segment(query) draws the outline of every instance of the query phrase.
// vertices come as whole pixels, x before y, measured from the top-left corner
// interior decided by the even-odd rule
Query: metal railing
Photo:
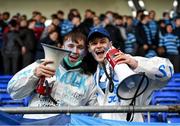
[[[6,112],[10,114],[39,114],[62,113],[122,113],[133,112],[137,113],[146,112],[165,112],[180,113],[180,105],[176,105],[164,106],[157,105],[155,106],[76,106],[58,107],[0,107],[0,111]]]

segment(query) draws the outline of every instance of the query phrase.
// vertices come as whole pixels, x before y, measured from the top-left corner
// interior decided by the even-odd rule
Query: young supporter
[[[103,28],[95,28],[90,31],[90,32],[88,36],[88,43],[89,52],[93,55],[94,59],[98,62],[97,70],[94,76],[94,80],[96,84],[98,92],[97,95],[98,103],[103,106],[107,106],[107,105],[111,106],[128,105],[131,103],[131,100],[127,100],[119,99],[117,95],[117,88],[120,82],[118,79],[117,75],[109,63],[106,58],[106,55],[109,50],[113,48],[112,45],[111,38],[108,32]],[[157,90],[165,86],[172,75],[174,71],[173,70],[173,66],[169,60],[165,58],[156,57],[148,58],[136,56],[131,56],[120,51],[116,53],[115,54],[113,60],[119,64],[120,64],[124,63],[128,65],[130,69],[137,73],[141,72],[145,72],[145,74],[149,79],[149,84],[147,88],[143,94],[136,98],[135,106],[136,105],[147,105],[150,103],[151,97],[150,97],[154,90]],[[102,113],[101,116],[102,118],[107,119],[119,120],[123,120],[125,121],[127,117],[127,113]],[[143,117],[142,113],[134,113],[134,118],[130,118],[134,121],[143,122]],[[109,82],[112,82],[113,80],[114,86],[113,92],[109,92]],[[105,68],[110,77],[107,78],[105,70],[104,71]],[[103,68],[103,64],[105,64],[105,66],[103,70]],[[126,71],[118,71],[121,72],[128,72]]]
[[[69,55],[65,56],[61,62],[56,70],[51,68],[45,65],[54,62],[49,60],[41,60],[37,61],[23,69],[14,75],[14,77],[9,81],[8,86],[8,91],[13,99],[22,99],[26,97],[30,97],[31,98],[29,102],[29,107],[41,107],[64,106],[80,106],[93,105],[97,105],[97,101],[95,93],[96,89],[94,84],[92,75],[85,71],[85,62],[82,60],[86,53],[86,38],[81,32],[73,31],[64,37],[63,49],[73,51]],[[53,85],[50,95],[51,95],[51,98],[46,96],[40,95],[35,91],[38,85],[37,86],[39,79],[43,76],[47,78],[51,78]],[[50,117],[56,114],[36,114],[36,116],[32,114],[25,114],[23,118],[38,118],[38,119]]]

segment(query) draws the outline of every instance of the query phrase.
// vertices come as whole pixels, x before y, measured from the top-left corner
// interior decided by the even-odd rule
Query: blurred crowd
[[[142,56],[150,58],[151,57],[157,56],[169,58],[173,64],[175,68],[175,72],[180,72],[180,14],[175,17],[171,18],[169,12],[163,12],[161,20],[156,20],[156,12],[152,10],[145,14],[143,10],[137,11],[135,18],[129,15],[123,15],[110,11],[97,15],[94,11],[89,9],[85,10],[83,18],[78,9],[69,9],[66,19],[62,10],[60,10],[55,13],[51,15],[51,22],[48,26],[44,25],[47,19],[41,12],[37,11],[32,11],[32,17],[29,18],[25,15],[18,13],[15,15],[11,16],[9,12],[4,12],[0,13],[0,47],[1,51],[0,56],[0,74],[14,74],[21,69],[26,66],[30,64],[34,61],[38,59],[44,58],[44,54],[43,49],[40,43],[44,43],[57,46],[57,47],[61,48],[62,42],[65,35],[73,30],[78,30],[83,33],[87,36],[91,28],[96,27],[103,27],[110,33],[112,40],[113,46],[129,54]]]

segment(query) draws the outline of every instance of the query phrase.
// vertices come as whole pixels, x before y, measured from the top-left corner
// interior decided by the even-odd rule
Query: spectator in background
[[[87,9],[85,10],[84,19],[94,19],[92,18],[96,15],[95,14],[91,9]]]
[[[171,24],[171,20],[169,11],[165,11],[165,13],[164,11],[162,15],[163,19],[162,19],[166,25],[169,24]]]
[[[158,50],[161,56],[163,52],[165,52],[165,57],[169,59],[171,59],[169,60],[173,63],[175,72],[180,72],[180,57],[179,55],[180,53],[178,49],[180,48],[180,38],[179,40],[178,36],[174,35],[173,32],[173,28],[171,24],[167,24],[169,25],[166,25],[166,30],[167,34],[166,32],[165,36],[161,37],[161,39],[159,45],[160,49],[158,49]],[[163,49],[164,49],[166,50],[163,51]]]
[[[127,38],[126,31],[125,27],[123,23],[123,17],[121,15],[117,14],[114,15],[116,15],[114,20],[116,20],[114,22],[116,27],[118,28],[122,37],[124,42],[125,42]]]
[[[20,38],[19,34],[17,30],[18,25],[16,20],[11,20],[9,23],[9,31],[8,33],[4,35],[2,51],[3,58],[4,70],[4,74],[14,74],[19,70],[20,64],[19,66],[20,55],[22,54],[24,55],[26,51],[26,48],[23,42]]]
[[[155,43],[155,42],[159,42],[159,30],[157,22],[155,19],[156,14],[154,10],[150,10],[152,11],[149,11],[149,20],[148,24],[149,22],[149,27],[151,34],[152,38],[152,42]]]
[[[159,29],[159,38],[165,35],[166,33],[166,25],[164,21],[165,20],[160,20],[158,21]]]
[[[3,42],[3,37],[4,31],[8,25],[4,22],[2,14],[0,12],[0,49],[1,51],[2,50]],[[2,53],[0,50],[0,70],[0,74],[3,74],[3,60]]]
[[[37,12],[34,18],[35,22],[34,27],[33,29],[36,37],[36,41],[39,41],[42,33],[45,27],[45,25],[41,22],[42,16],[40,12],[38,14]]]
[[[42,46],[41,43],[43,43],[56,46],[60,48],[61,46],[59,40],[59,33],[55,30],[53,31],[52,31],[48,34],[49,35],[39,41],[37,45],[36,50],[35,58],[36,60],[39,59],[43,59],[44,57],[44,51]]]
[[[134,33],[135,35],[135,26],[133,24],[133,17],[131,16],[127,16],[125,28],[126,28],[126,31],[130,31]]]
[[[52,23],[50,25],[45,28],[41,35],[41,38],[39,39],[42,39],[48,36],[50,32],[51,33],[53,31],[57,30],[57,26]]]
[[[20,21],[23,20],[27,20],[27,15],[24,14],[20,16]]]
[[[135,34],[135,27],[133,25],[133,18],[130,16],[128,16],[127,19],[126,29],[127,39],[125,42],[125,51],[124,49],[125,53],[127,53],[133,55],[135,55],[137,51],[137,44]]]
[[[78,16],[73,16],[72,19],[72,23],[74,26],[73,30],[74,29],[75,29],[79,27],[81,23],[81,19],[80,15],[76,15]]]
[[[52,14],[54,15],[51,15],[52,23],[53,24],[55,25],[58,32],[60,36],[61,36],[61,23],[62,23],[59,19],[56,14]],[[47,28],[46,27],[46,29],[47,29]],[[61,37],[61,38],[62,38],[63,37]],[[62,40],[61,39],[61,41],[62,41]]]
[[[136,16],[134,20],[133,21],[133,25],[136,26],[140,23],[141,19],[141,15],[145,14],[144,13],[144,10],[139,10],[136,12]]]
[[[58,10],[57,13],[57,17],[61,23],[62,22],[64,21],[64,12],[62,10]]]
[[[70,9],[70,10],[68,14],[68,19],[67,20],[63,20],[62,24],[61,22],[60,25],[61,33],[59,34],[63,37],[61,38],[64,38],[64,36],[73,30],[74,26],[72,22],[72,18],[75,16],[79,16],[78,15],[80,16],[80,14],[78,10],[74,8]]]
[[[150,29],[148,25],[149,20],[149,16],[147,15],[143,15],[145,14],[141,15],[141,22],[136,26],[136,30],[135,34],[138,46],[137,53],[137,55],[149,57],[152,57],[157,55],[156,53],[156,49],[158,45],[158,42],[157,41],[153,41]]]
[[[178,17],[176,17],[175,20],[175,26],[174,33],[177,37],[178,35],[179,40],[180,38],[180,16]]]
[[[101,27],[101,22],[98,16],[94,16],[93,19],[93,27]]]
[[[28,20],[21,20],[20,22],[20,26],[19,33],[21,40],[24,44],[25,48],[26,46],[26,51],[22,56],[22,66],[23,68],[32,63],[33,62],[35,49],[36,41],[35,35],[32,29],[28,28],[28,24],[29,25],[27,21]]]
[[[113,46],[119,49],[124,50],[124,43],[123,39],[119,30],[115,25],[114,27],[113,20],[113,12],[109,11],[108,11],[104,17],[103,21],[102,22],[102,26],[109,32],[112,39],[112,42]],[[107,15],[109,16],[106,16]]]
[[[3,12],[2,15],[3,20],[7,25],[10,18],[10,13],[6,11],[7,12]]]
[[[45,16],[42,16],[40,21],[42,24],[46,24],[45,23],[47,19]]]

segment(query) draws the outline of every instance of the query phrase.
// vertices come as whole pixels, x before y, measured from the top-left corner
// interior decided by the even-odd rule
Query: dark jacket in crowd
[[[105,26],[105,28],[110,34],[112,41],[113,46],[123,51],[124,47],[124,42],[120,32],[118,28],[115,26],[111,24],[109,24]]]
[[[57,46],[56,42],[52,40],[51,40],[49,36],[46,37],[42,39],[37,43],[36,50],[35,58],[36,60],[39,59],[43,59],[45,55],[44,56],[44,51],[42,46],[41,43],[44,43],[45,44]]]

